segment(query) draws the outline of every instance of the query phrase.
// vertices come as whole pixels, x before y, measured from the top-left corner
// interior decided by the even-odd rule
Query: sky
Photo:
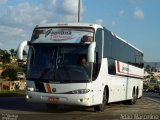
[[[160,0],[81,0],[81,13],[80,22],[97,23],[102,25],[125,40],[138,48],[144,52],[144,61],[149,62],[160,62],[160,12],[159,14],[160,8]],[[78,10],[78,0],[0,0],[0,49],[10,50],[11,48],[16,49],[21,41],[27,40],[31,39],[32,32],[36,25],[41,24],[59,22],[77,22]]]

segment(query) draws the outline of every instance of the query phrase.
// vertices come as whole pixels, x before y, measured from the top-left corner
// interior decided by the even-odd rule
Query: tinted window
[[[41,80],[45,81],[62,82],[86,82],[90,81],[91,74],[90,69],[91,71],[91,67],[90,65],[87,61],[87,57],[88,45],[82,45],[84,46],[79,45],[75,45],[57,44],[52,44],[48,43],[50,44],[33,44],[29,51],[29,57],[27,71],[27,79],[41,81]]]
[[[140,67],[142,68],[143,66],[143,54],[128,44],[118,39],[116,36],[112,35],[112,33],[106,29],[104,27],[104,54],[103,52],[104,57],[110,58],[116,60],[118,60],[122,62],[128,63],[135,66]]]
[[[112,55],[112,46],[111,48],[112,41],[112,37],[111,32],[105,29],[104,30],[104,54],[103,52],[104,57],[106,57],[110,58]]]
[[[92,75],[94,81],[97,77],[98,76],[101,64],[102,56],[102,29],[97,29],[95,37],[96,44],[95,55],[95,60],[93,64],[93,74]]]
[[[112,59],[108,58],[108,73],[113,75],[117,74],[116,73],[115,61]]]
[[[100,60],[102,57],[102,29],[97,29],[95,37],[96,45],[96,49],[98,53],[99,57]]]

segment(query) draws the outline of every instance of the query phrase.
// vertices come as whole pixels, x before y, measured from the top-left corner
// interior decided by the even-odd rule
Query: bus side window
[[[98,62],[98,52],[94,53],[97,55],[95,55],[96,57],[95,61],[96,65],[96,70],[98,76],[98,71],[99,67]]]
[[[95,52],[95,62],[93,64],[93,72],[92,77],[94,81],[97,77],[99,72],[98,56],[98,52]]]

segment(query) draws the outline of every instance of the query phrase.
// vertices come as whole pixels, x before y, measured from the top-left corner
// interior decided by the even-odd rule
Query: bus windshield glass
[[[54,82],[61,83],[65,83],[70,82],[68,83],[77,82],[88,82],[90,81],[91,71],[90,66],[91,66],[87,61],[87,53],[88,45],[78,45],[54,44],[42,44],[38,43],[40,44],[34,44],[30,46],[28,58],[27,77],[27,79],[33,80],[44,81]]]

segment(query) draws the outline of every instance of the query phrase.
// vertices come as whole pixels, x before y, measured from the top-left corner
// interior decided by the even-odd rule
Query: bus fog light
[[[85,102],[89,101],[89,98],[84,98],[80,99],[80,102]]]
[[[31,99],[31,96],[27,95],[26,94],[26,98],[27,100]]]

